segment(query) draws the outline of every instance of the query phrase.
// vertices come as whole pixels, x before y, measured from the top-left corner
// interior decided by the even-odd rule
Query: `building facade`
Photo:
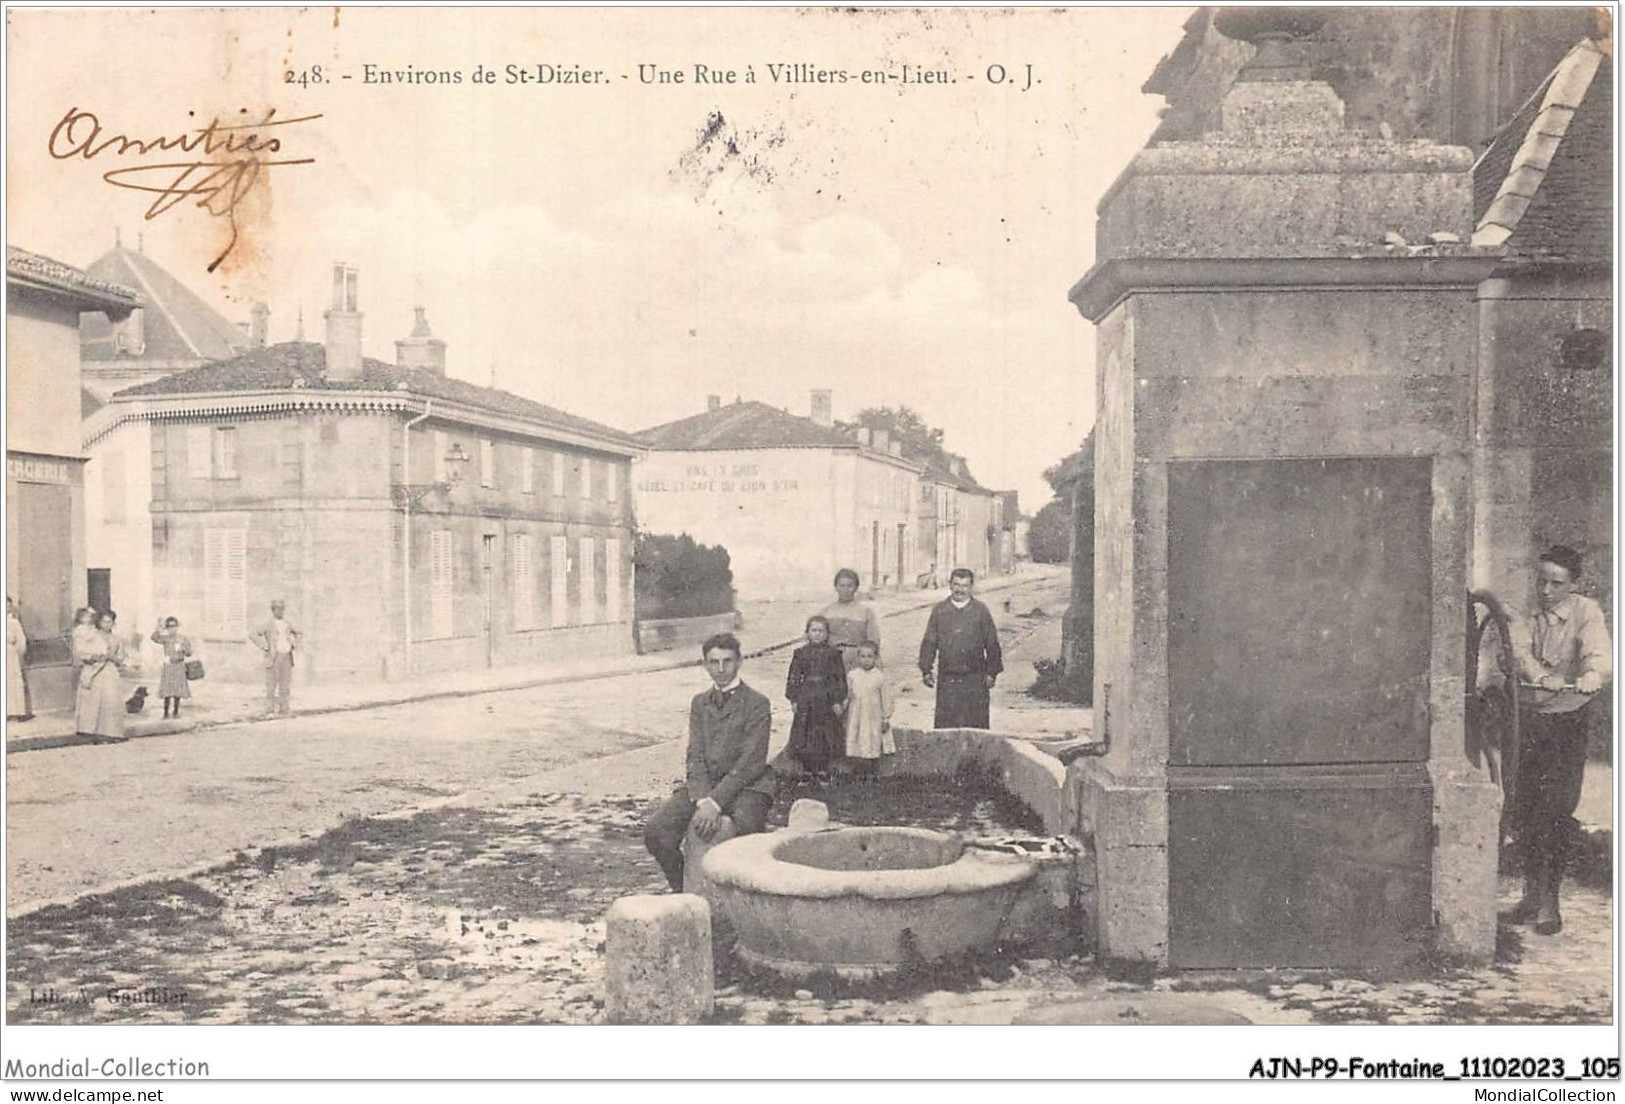
[[[92,312],[116,320],[126,318],[142,302],[134,290],[94,278],[71,266],[8,246],[6,383],[8,408],[7,441],[7,592],[18,603],[29,646],[25,661],[34,710],[58,708],[73,700],[67,640],[74,609],[86,603],[84,462],[80,439],[81,397],[79,331],[81,312]]]
[[[860,431],[854,436],[832,425],[829,392],[814,392],[813,417],[803,418],[755,401],[723,405],[713,395],[704,414],[642,431],[637,438],[648,450],[635,475],[639,524],[648,533],[687,533],[703,544],[723,545],[730,553],[736,591],[741,600],[808,599],[829,594],[834,572],[846,566],[860,572],[865,590],[900,588],[913,583],[914,504],[922,466],[903,458],[897,443]]]
[[[950,571],[956,567],[968,567],[980,577],[1014,571],[1014,559],[1005,555],[1004,519],[1005,505],[1002,495],[981,486],[970,474],[962,457],[950,455],[926,459],[917,501],[916,515],[921,539],[918,543],[916,567],[919,578],[927,585],[946,585]]]
[[[431,336],[421,309],[412,335],[398,342],[395,365],[363,357],[355,273],[338,271],[325,343],[279,343],[119,392],[109,404],[110,424],[143,428],[125,437],[126,471],[145,460],[150,473],[151,582],[155,614],[174,616],[227,677],[255,677],[261,656],[247,638],[278,597],[304,635],[297,666],[304,680],[402,678],[417,674],[632,652],[630,463],[638,447],[622,433],[520,397],[446,376],[444,343]]]

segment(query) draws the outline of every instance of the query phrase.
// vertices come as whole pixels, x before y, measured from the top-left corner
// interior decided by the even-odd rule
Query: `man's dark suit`
[[[771,722],[771,704],[766,697],[741,682],[728,692],[712,689],[696,695],[691,706],[684,786],[678,788],[645,825],[645,842],[675,891],[682,889],[684,862],[681,845],[698,802],[709,796],[733,822],[739,835],[763,831],[776,785],[766,766]]]

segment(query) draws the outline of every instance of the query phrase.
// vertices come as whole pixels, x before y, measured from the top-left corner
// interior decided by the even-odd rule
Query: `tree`
[[[1070,552],[1073,521],[1070,502],[1066,497],[1057,497],[1040,509],[1031,521],[1028,540],[1030,556],[1034,562],[1055,564],[1067,562]]]
[[[1070,603],[1063,622],[1063,658],[1065,679],[1073,700],[1088,701],[1092,694],[1094,661],[1093,644],[1094,603],[1094,445],[1092,430],[1078,450],[1044,472],[1044,476],[1056,493],[1056,498],[1050,505],[1065,511],[1070,521],[1068,538],[1072,579]],[[1036,520],[1029,539],[1036,559],[1038,528]]]

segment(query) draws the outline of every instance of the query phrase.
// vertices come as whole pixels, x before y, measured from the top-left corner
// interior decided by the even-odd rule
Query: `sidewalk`
[[[294,687],[294,717],[369,709],[384,706],[699,666],[700,658],[685,650],[641,656],[627,655],[575,662],[423,675],[401,682],[337,683]],[[126,738],[166,735],[219,726],[280,719],[264,716],[264,685],[206,680],[195,687],[197,696],[186,701],[181,719],[163,720],[161,700],[149,697],[146,713],[126,723]],[[783,648],[799,640],[808,611],[808,603],[740,603],[745,626],[739,631],[748,654],[754,655]],[[41,714],[26,722],[6,723],[6,753],[81,745],[97,742],[77,734],[72,710]],[[895,616],[925,607],[948,596],[943,590],[892,592],[874,598],[881,617]],[[1021,573],[992,579],[979,586],[980,593],[997,592],[1020,584],[1041,582],[1063,570],[1049,565],[1025,565]],[[129,689],[147,680],[127,680]]]

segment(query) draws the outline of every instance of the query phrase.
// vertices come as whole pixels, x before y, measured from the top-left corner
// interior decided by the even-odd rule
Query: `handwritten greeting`
[[[50,155],[57,160],[163,157],[105,170],[103,180],[116,187],[154,195],[143,219],[153,220],[189,199],[212,216],[228,219],[231,233],[226,245],[207,267],[212,273],[229,254],[238,241],[237,209],[268,167],[314,163],[314,158],[280,157],[287,128],[321,118],[321,114],[276,119],[276,109],[269,109],[262,119],[225,124],[216,116],[203,126],[138,140],[122,133],[105,133],[97,114],[71,106],[52,130],[48,145]]]

